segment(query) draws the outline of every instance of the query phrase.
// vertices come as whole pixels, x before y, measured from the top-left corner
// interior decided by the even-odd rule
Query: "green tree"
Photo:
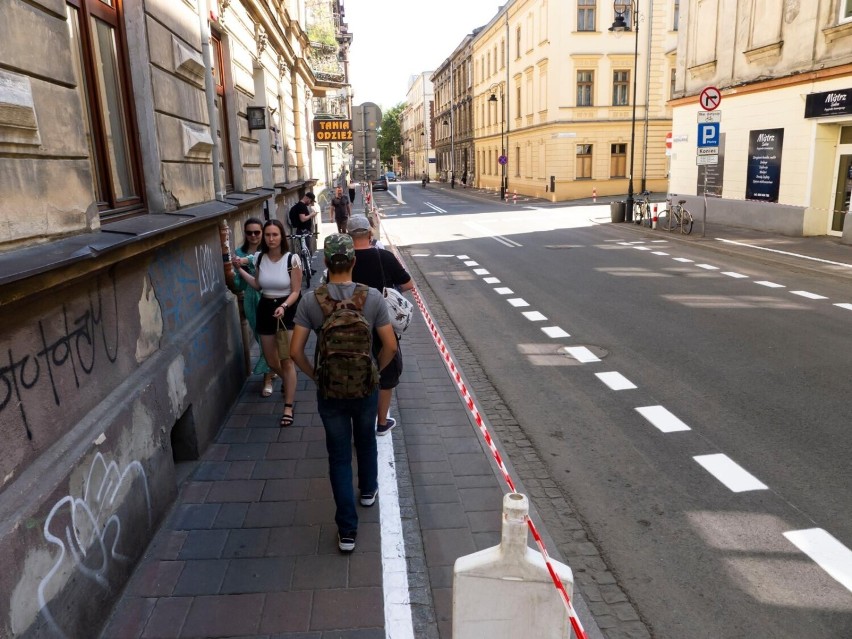
[[[380,127],[377,136],[377,143],[380,155],[380,162],[385,166],[390,167],[392,164],[392,159],[394,155],[399,155],[402,141],[401,135],[400,117],[406,103],[399,103],[384,113]]]

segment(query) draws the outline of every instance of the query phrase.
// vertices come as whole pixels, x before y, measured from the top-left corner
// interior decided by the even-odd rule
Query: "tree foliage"
[[[401,144],[402,140],[401,131],[400,117],[406,103],[399,103],[384,113],[379,131],[377,137],[377,143],[380,155],[380,162],[386,166],[391,166],[393,155],[400,155]]]

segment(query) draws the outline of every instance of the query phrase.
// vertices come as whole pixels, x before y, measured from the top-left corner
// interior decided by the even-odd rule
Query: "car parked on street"
[[[385,174],[388,181],[389,182],[397,182],[398,178],[395,172],[391,171],[390,171]]]
[[[380,190],[388,191],[388,180],[386,175],[381,175],[376,179],[371,180],[372,189],[373,191]]]

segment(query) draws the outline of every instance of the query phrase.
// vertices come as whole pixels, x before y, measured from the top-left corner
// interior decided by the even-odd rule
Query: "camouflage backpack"
[[[327,284],[316,288],[315,295],[323,314],[324,320],[319,332],[317,346],[317,384],[322,398],[349,399],[363,398],[373,393],[378,384],[378,372],[371,353],[372,333],[370,326],[362,312],[369,289],[366,285],[356,284],[352,298],[337,301],[330,297]]]

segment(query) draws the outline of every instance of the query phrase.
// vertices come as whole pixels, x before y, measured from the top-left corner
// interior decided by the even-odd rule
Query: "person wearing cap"
[[[293,234],[313,234],[313,218],[319,213],[319,209],[314,209],[313,206],[316,198],[313,192],[307,192],[289,211],[288,217]],[[316,248],[309,238],[309,244],[312,254]],[[305,265],[306,268],[310,268],[310,265]]]
[[[348,233],[352,237],[355,250],[356,261],[352,276],[354,282],[365,284],[381,292],[385,287],[394,288],[403,293],[413,288],[412,278],[392,252],[371,245],[371,224],[365,215],[354,215],[349,218],[347,226]],[[403,368],[403,361],[401,351],[398,344],[396,356],[380,373],[380,377],[377,422],[377,435],[385,435],[396,426],[396,420],[389,416],[389,412],[393,390],[398,385]]]
[[[352,444],[354,440],[358,466],[358,484],[361,505],[367,507],[375,503],[378,491],[378,460],[375,428],[379,393],[377,387],[367,397],[352,399],[325,398],[318,391],[317,398],[318,411],[324,425],[329,463],[329,476],[336,507],[335,519],[338,529],[338,547],[341,552],[348,553],[354,551],[358,522],[352,478]],[[357,287],[351,275],[357,259],[352,237],[342,234],[332,234],[325,238],[323,252],[328,274],[327,290],[331,299],[338,301],[351,299]],[[326,318],[317,298],[317,291],[310,291],[304,295],[296,313],[294,330],[291,339],[290,354],[297,367],[316,382],[316,374],[312,359],[307,356],[305,350],[311,331],[320,330]],[[397,343],[382,294],[370,287],[361,312],[381,345],[375,358],[379,371],[385,368],[395,356]]]

